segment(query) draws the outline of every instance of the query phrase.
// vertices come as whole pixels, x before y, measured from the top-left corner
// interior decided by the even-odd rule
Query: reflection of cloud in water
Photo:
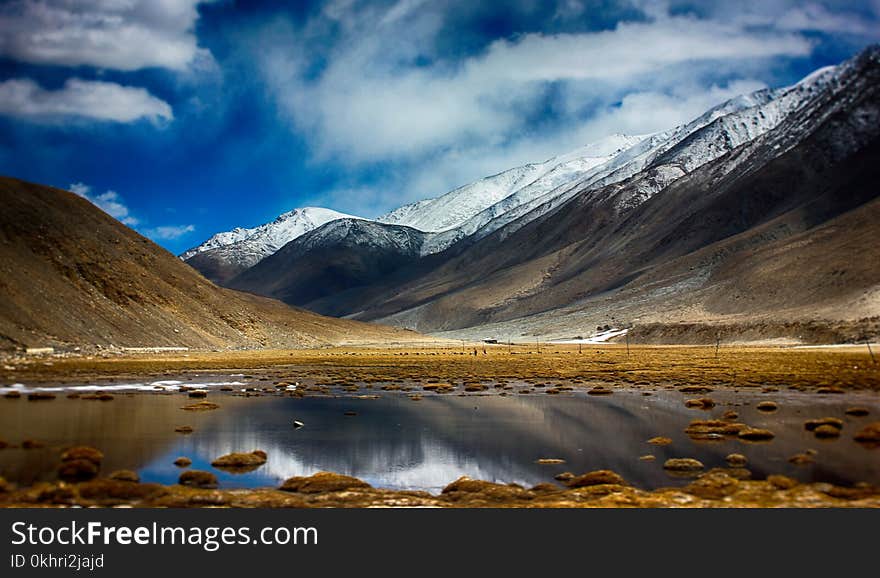
[[[12,480],[53,479],[59,448],[72,443],[92,445],[105,452],[104,473],[120,468],[137,469],[145,481],[176,482],[181,470],[171,464],[178,455],[191,457],[194,468],[214,470],[224,487],[275,486],[288,477],[326,470],[357,476],[378,487],[438,490],[461,475],[504,483],[515,482],[526,486],[549,481],[559,472],[613,469],[635,485],[648,488],[686,483],[665,475],[662,461],[674,457],[694,457],[710,467],[724,467],[727,453],[745,453],[756,477],[777,472],[807,481],[880,482],[880,450],[868,450],[851,441],[852,434],[880,414],[880,395],[820,396],[802,393],[712,392],[718,406],[711,412],[686,409],[680,392],[658,390],[650,398],[629,390],[598,398],[583,395],[479,396],[427,396],[415,403],[405,395],[390,394],[376,400],[323,397],[290,398],[272,397],[243,398],[216,392],[209,397],[221,405],[218,411],[190,413],[179,409],[189,401],[185,395],[119,395],[110,403],[65,399],[36,403],[24,401],[0,403],[0,439],[15,442],[31,437],[48,443],[46,450],[7,449],[0,452],[0,474]],[[691,419],[716,417],[731,407],[741,414],[740,421],[773,430],[777,436],[772,443],[745,444],[734,439],[717,442],[693,442],[682,432]],[[266,450],[269,462],[254,472],[237,475],[211,469],[210,462],[221,454]],[[846,423],[840,440],[822,442],[803,429],[804,419],[839,415]],[[808,448],[818,449],[815,466],[798,467],[788,463],[787,458]],[[781,404],[778,412],[764,415],[753,407],[757,401],[771,398]],[[862,404],[872,410],[867,418],[844,416],[845,407]],[[659,448],[646,444],[646,439],[659,435],[671,437],[674,444]],[[173,433],[175,425],[191,424],[196,432],[186,436]],[[562,458],[568,463],[548,466],[534,463],[539,458]],[[656,462],[638,461],[643,454],[655,454]],[[306,427],[294,429],[292,420],[302,420]],[[342,415],[351,409],[359,413],[355,418]]]
[[[275,485],[292,476],[307,476],[323,470],[355,476],[377,487],[404,489],[440,490],[450,482],[463,475],[490,481],[527,483],[528,475],[524,468],[518,473],[515,464],[497,464],[476,456],[467,456],[438,440],[421,439],[403,444],[378,446],[352,460],[343,455],[317,455],[313,452],[296,453],[279,444],[268,442],[259,435],[253,433],[234,440],[205,439],[195,443],[192,448],[193,467],[207,466],[218,456],[238,451],[261,449],[269,455],[267,463],[253,472],[242,474],[219,473],[218,477],[236,485]],[[175,458],[169,454],[162,458],[167,464]]]
[[[731,452],[745,453],[757,478],[773,472],[809,479],[823,479],[841,482],[880,479],[880,465],[864,461],[865,450],[848,440],[820,445],[819,464],[811,469],[789,465],[786,458],[818,443],[803,431],[801,411],[842,415],[844,403],[831,404],[802,397],[777,396],[785,409],[768,416],[748,407],[738,407],[748,424],[773,428],[778,438],[769,444],[745,444],[734,439],[708,443],[693,442],[682,431],[690,420],[720,415],[732,394],[714,393],[720,405],[713,413],[686,409],[680,392],[656,392],[653,397],[621,392],[601,399],[582,396],[475,397],[429,396],[416,403],[399,394],[372,401],[334,398],[279,399],[262,398],[223,403],[226,411],[190,440],[193,451],[206,463],[224,453],[262,449],[269,454],[269,462],[254,473],[225,476],[228,484],[249,486],[274,485],[287,477],[327,470],[359,477],[378,487],[438,490],[461,475],[505,483],[515,482],[527,486],[552,480],[561,471],[580,473],[597,469],[613,469],[638,486],[653,487],[682,484],[662,471],[662,462],[671,457],[695,457],[710,467],[725,467],[724,457]],[[646,440],[657,435],[671,436],[674,444],[664,447],[649,446]],[[534,463],[541,457],[563,458],[566,464],[548,466]],[[356,418],[343,418],[342,411],[354,408],[360,413]],[[291,420],[300,418],[307,426],[294,431]],[[640,462],[639,455],[655,454],[656,462]]]

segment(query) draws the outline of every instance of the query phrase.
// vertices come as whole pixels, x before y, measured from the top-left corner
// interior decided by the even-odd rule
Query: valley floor
[[[26,357],[7,359],[0,368],[0,380],[10,383],[18,381],[63,383],[108,378],[159,376],[188,371],[295,370],[305,375],[370,383],[405,379],[455,381],[502,379],[570,380],[573,385],[583,387],[588,384],[625,385],[740,387],[771,387],[801,389],[828,387],[880,391],[880,345],[814,346],[653,346],[614,344],[492,344],[450,341],[415,347],[359,347],[304,350],[253,350],[214,352],[171,352],[155,354],[113,354],[78,356]]]
[[[187,375],[245,375],[256,385],[233,395],[244,397],[372,397],[388,391],[418,401],[424,396],[469,396],[564,395],[578,392],[604,396],[641,391],[647,405],[670,393],[681,394],[680,404],[701,403],[713,408],[712,395],[735,400],[740,395],[766,394],[768,400],[784,396],[827,396],[847,404],[868,399],[872,414],[858,422],[868,435],[861,438],[850,424],[844,432],[832,432],[843,444],[862,445],[861,451],[880,452],[880,424],[876,420],[880,382],[878,351],[864,346],[813,348],[782,347],[642,346],[579,344],[557,345],[508,345],[465,343],[455,345],[400,348],[366,348],[284,351],[197,352],[130,355],[12,359],[0,366],[0,385],[22,384],[26,387],[89,383],[98,388],[134,379],[143,382]],[[880,487],[868,483],[844,484],[801,482],[783,475],[767,475],[765,479],[751,479],[749,471],[731,462],[731,466],[683,473],[691,480],[684,486],[646,490],[634,487],[612,471],[577,472],[559,485],[545,482],[532,487],[464,479],[452,481],[439,493],[374,488],[356,478],[328,473],[288,479],[285,491],[269,488],[235,489],[200,488],[99,478],[79,482],[41,481],[21,488],[0,479],[0,507],[89,505],[155,507],[404,507],[408,506],[463,507],[880,507]],[[733,412],[695,412],[697,428],[687,434],[694,440],[746,437],[753,428]],[[22,398],[17,403],[59,403],[66,400],[29,402]],[[842,422],[843,410],[826,420]],[[154,393],[130,394],[147,398]]]

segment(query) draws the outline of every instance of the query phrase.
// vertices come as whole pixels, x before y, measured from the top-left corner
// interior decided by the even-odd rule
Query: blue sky
[[[492,2],[403,0],[306,2],[158,0],[9,0],[0,2],[0,173],[73,190],[86,196],[113,215],[177,254],[221,230],[259,224],[297,206],[318,205],[368,217],[526,162],[539,161],[615,132],[639,134],[670,128],[739,93],[792,83],[818,67],[837,63],[880,38],[880,0],[853,2],[797,2],[785,0],[746,0],[738,2],[616,1],[581,0]]]

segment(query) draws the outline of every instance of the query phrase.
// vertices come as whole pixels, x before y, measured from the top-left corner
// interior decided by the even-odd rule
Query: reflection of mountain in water
[[[771,444],[744,444],[736,440],[697,443],[690,440],[682,431],[691,419],[709,417],[709,413],[683,408],[681,394],[657,392],[650,400],[637,393],[619,393],[605,398],[533,396],[491,397],[428,396],[416,403],[399,394],[376,400],[329,398],[236,400],[234,407],[225,402],[226,412],[191,440],[193,453],[205,462],[230,451],[267,450],[270,461],[254,474],[221,477],[221,482],[242,485],[272,485],[287,477],[327,470],[358,476],[379,487],[438,489],[459,476],[529,485],[550,480],[561,471],[583,472],[603,468],[613,469],[640,488],[679,484],[662,471],[662,462],[671,457],[695,457],[710,467],[723,467],[726,454],[738,451],[747,455],[756,478],[775,473],[840,482],[865,480],[880,481],[880,465],[865,459],[865,450],[848,439],[823,444],[802,430],[804,408],[818,403],[830,406],[808,412],[810,416],[843,415],[843,407],[800,394],[784,401],[783,410],[767,417],[748,407],[737,408],[749,424],[770,426],[778,435]],[[788,465],[787,457],[813,446],[820,450],[817,466],[805,468]],[[671,436],[675,443],[666,447],[649,446],[646,440],[657,435]],[[567,463],[559,466],[537,465],[534,460],[544,457],[564,458]],[[637,457],[652,452],[658,459],[654,462],[641,462]],[[296,431],[290,425],[293,419],[303,420],[307,426]],[[355,418],[342,415],[348,409],[359,412]]]
[[[180,470],[171,464],[178,455],[190,456],[196,469],[210,469],[213,458],[234,451],[265,450],[269,455],[268,463],[254,472],[238,475],[216,471],[223,486],[274,486],[287,477],[327,470],[357,476],[378,487],[429,489],[435,491],[460,476],[528,485],[551,480],[558,472],[613,469],[635,485],[646,488],[684,483],[665,474],[661,463],[670,457],[695,457],[710,467],[722,467],[727,453],[745,453],[756,478],[777,472],[803,479],[845,483],[857,481],[880,482],[880,462],[875,451],[865,449],[851,441],[852,433],[873,418],[845,418],[844,436],[838,441],[822,442],[803,429],[803,420],[827,415],[843,417],[847,405],[871,406],[873,417],[880,413],[880,401],[876,395],[849,394],[844,401],[804,393],[772,395],[782,408],[774,414],[760,414],[753,407],[762,394],[712,392],[719,405],[712,413],[684,408],[682,393],[661,390],[646,398],[639,392],[618,392],[608,397],[531,395],[527,396],[426,396],[416,403],[404,395],[390,394],[374,401],[352,398],[244,398],[214,393],[209,397],[221,405],[220,410],[193,414],[178,409],[189,401],[182,395],[121,395],[107,403],[59,398],[50,402],[9,401],[0,404],[0,439],[17,443],[30,437],[50,444],[44,450],[0,449],[0,476],[23,483],[53,478],[61,447],[76,444],[92,445],[105,452],[104,473],[123,468],[138,470],[144,481],[176,482]],[[720,415],[732,401],[753,403],[734,407],[745,423],[773,430],[778,437],[770,444],[744,444],[735,440],[695,443],[682,432],[690,420]],[[808,448],[819,450],[815,466],[799,467],[788,464],[787,458]],[[673,445],[662,447],[649,446],[645,440],[658,435],[672,437]],[[173,433],[175,425],[191,424],[196,432],[186,436]],[[563,458],[566,464],[548,466],[534,463],[538,458]],[[657,456],[654,462],[638,461],[644,453]],[[301,430],[292,428],[294,418],[307,424]],[[342,415],[347,411],[357,411],[355,418]]]

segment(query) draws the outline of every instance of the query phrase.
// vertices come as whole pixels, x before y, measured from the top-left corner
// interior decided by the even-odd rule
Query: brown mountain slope
[[[509,234],[504,228],[397,290],[390,298],[362,308],[358,318],[396,323],[424,331],[459,330],[460,334],[500,336],[587,334],[598,325],[666,322],[754,323],[776,325],[808,321],[849,322],[880,316],[879,221],[875,201],[880,195],[880,61],[876,51],[866,54],[835,91],[818,95],[812,105],[767,134],[686,175],[635,208],[619,201],[638,188],[640,179],[650,178],[650,171],[597,191],[589,191]]]
[[[70,192],[0,176],[0,349],[27,346],[184,346],[198,348],[302,347],[328,344],[412,340],[420,336],[404,330],[324,317],[268,299],[217,287],[180,260],[93,206],[90,202]]]
[[[240,265],[233,264],[229,260],[221,257],[229,250],[225,247],[219,247],[219,248],[196,254],[185,261],[189,265],[198,271],[209,280],[217,284],[228,286],[228,281],[244,270]]]

